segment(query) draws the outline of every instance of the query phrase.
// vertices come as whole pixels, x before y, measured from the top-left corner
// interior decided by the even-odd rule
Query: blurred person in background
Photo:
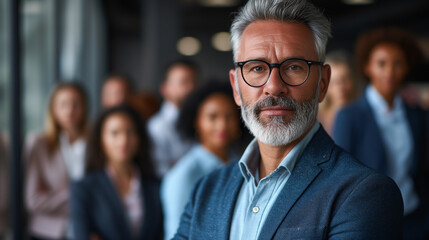
[[[419,64],[423,62],[423,57],[416,41],[411,34],[402,30],[393,28],[382,28],[365,33],[358,40],[356,47],[357,63],[360,71],[368,81],[368,85],[360,99],[355,103],[347,107],[339,112],[334,126],[334,138],[337,144],[354,155],[363,163],[391,177],[397,184],[401,191],[404,203],[404,222],[403,235],[404,239],[427,239],[429,230],[428,219],[428,187],[429,181],[428,166],[429,156],[427,150],[429,145],[426,113],[417,107],[409,107],[402,99],[399,94],[400,87],[409,72]]]
[[[211,82],[198,89],[187,98],[182,107],[177,124],[179,132],[185,138],[198,142],[178,162],[164,177],[161,187],[161,198],[165,215],[164,223],[165,235],[165,239],[171,239],[175,234],[180,222],[180,217],[189,198],[192,189],[194,185],[201,177],[226,164],[238,160],[238,155],[231,151],[232,143],[240,137],[240,122],[239,113],[233,99],[231,86],[226,84]]]
[[[72,215],[74,223],[74,235],[78,240],[89,239],[118,240],[145,239],[149,240],[156,239],[162,239],[162,213],[159,192],[159,182],[156,180],[149,154],[150,147],[146,131],[138,113],[132,108],[124,105],[120,105],[106,110],[98,117],[88,143],[86,175],[82,180],[72,185]]]
[[[71,227],[69,223],[69,182],[82,178],[84,174],[84,155],[86,146],[87,124],[87,103],[85,94],[82,88],[73,83],[62,83],[55,88],[49,100],[45,131],[41,134],[30,136],[27,140],[24,156],[27,168],[26,174],[25,201],[29,217],[29,233],[31,239],[71,239]]]
[[[106,79],[102,87],[101,98],[101,103],[103,108],[107,108],[116,106],[125,103],[127,99],[133,91],[131,82],[129,78],[124,75],[118,74],[112,74]]]
[[[134,108],[140,114],[144,121],[146,121],[159,110],[159,103],[157,97],[153,93],[146,91],[137,92],[133,87],[132,82],[130,78],[123,74],[111,74],[106,80],[103,85],[101,93],[101,101],[103,108],[107,108],[116,106],[122,104],[126,104]]]
[[[184,140],[180,137],[175,127],[181,106],[186,97],[193,91],[197,83],[197,67],[193,62],[186,60],[179,60],[171,63],[167,68],[165,78],[160,88],[161,93],[164,101],[159,112],[149,119],[147,127],[149,135],[154,145],[152,155],[153,156],[158,177],[162,177],[176,162],[180,158],[191,148],[192,143]]]
[[[353,65],[350,58],[346,52],[339,50],[327,54],[325,62],[331,66],[331,77],[330,82],[325,99],[319,104],[318,119],[319,121],[330,136],[332,136],[332,129],[337,112],[343,107],[352,102],[358,95],[360,88],[357,82],[356,76]]]

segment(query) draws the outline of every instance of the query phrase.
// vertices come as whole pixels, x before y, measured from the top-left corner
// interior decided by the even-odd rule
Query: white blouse
[[[86,141],[83,139],[79,139],[71,143],[65,133],[61,133],[59,137],[60,143],[60,151],[65,163],[67,172],[70,179],[74,181],[81,179],[83,177],[85,168],[85,159]]]

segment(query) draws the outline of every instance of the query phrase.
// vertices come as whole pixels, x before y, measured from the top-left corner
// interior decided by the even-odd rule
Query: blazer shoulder
[[[367,112],[369,108],[368,102],[367,101],[364,94],[362,96],[353,102],[341,109],[338,114],[341,115],[349,116],[353,117],[357,115],[359,115],[363,112]]]
[[[47,147],[46,136],[42,133],[32,133],[28,135],[25,142],[25,150],[26,154],[31,154],[32,151],[36,151],[37,150],[39,151],[43,149],[44,151]]]
[[[198,192],[203,195],[208,193],[205,191],[214,192],[222,192],[225,186],[230,186],[234,182],[242,178],[241,173],[239,169],[238,162],[233,162],[219,169],[215,170],[209,174],[203,177],[196,183],[192,192],[196,193]],[[198,190],[204,190],[203,193]]]
[[[369,167],[364,164],[351,154],[346,151],[339,146],[335,145],[333,150],[334,164],[333,171],[344,179],[358,179],[357,184],[365,179],[372,179],[371,181],[379,182],[384,184],[388,187],[384,189],[389,189],[394,191],[399,190],[395,182],[389,177],[381,173],[374,169]]]
[[[337,146],[335,146],[333,151],[331,167],[324,167],[327,168],[331,168],[329,174],[331,181],[335,181],[337,186],[348,192],[347,196],[351,196],[351,194],[360,194],[380,198],[393,203],[391,204],[401,207],[402,201],[400,190],[394,181],[389,177],[367,166],[362,163],[349,153]],[[381,203],[378,201],[368,201],[368,203]],[[389,196],[387,200],[385,197]]]
[[[333,150],[332,152],[336,169],[340,170],[338,171],[343,171],[343,169],[348,169],[349,171],[344,172],[355,173],[355,172],[360,175],[365,176],[376,172],[374,169],[370,168],[365,165],[354,156],[352,154],[345,150],[341,147],[335,144],[334,145]]]
[[[88,187],[90,188],[94,187],[94,190],[96,190],[96,186],[95,188],[94,186],[101,180],[101,181],[104,180],[106,174],[104,170],[99,170],[91,172],[90,172],[86,174],[83,178],[79,180],[74,182],[74,186],[75,185],[82,187]]]
[[[232,176],[236,176],[239,173],[241,177],[241,174],[239,168],[238,162],[233,162],[214,171],[206,176],[202,179],[208,182],[219,182],[219,184],[223,184],[229,180]]]

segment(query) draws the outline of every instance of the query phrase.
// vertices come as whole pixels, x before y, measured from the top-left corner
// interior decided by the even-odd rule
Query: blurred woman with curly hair
[[[391,177],[396,183],[401,191],[404,203],[404,239],[426,239],[429,230],[428,217],[428,185],[429,181],[428,167],[429,155],[427,150],[429,145],[428,122],[428,113],[418,108],[408,106],[399,95],[401,85],[407,77],[411,70],[423,62],[423,56],[416,41],[410,33],[399,29],[391,28],[375,29],[364,34],[357,41],[356,53],[358,68],[365,78],[368,84],[361,98],[353,104],[340,111],[335,122],[334,137],[336,143],[354,155],[365,164]]]

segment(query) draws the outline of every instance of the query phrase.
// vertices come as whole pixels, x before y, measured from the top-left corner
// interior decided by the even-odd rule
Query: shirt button
[[[254,213],[258,213],[259,212],[259,208],[260,207],[256,206],[255,207],[254,206],[252,210],[253,212]]]

